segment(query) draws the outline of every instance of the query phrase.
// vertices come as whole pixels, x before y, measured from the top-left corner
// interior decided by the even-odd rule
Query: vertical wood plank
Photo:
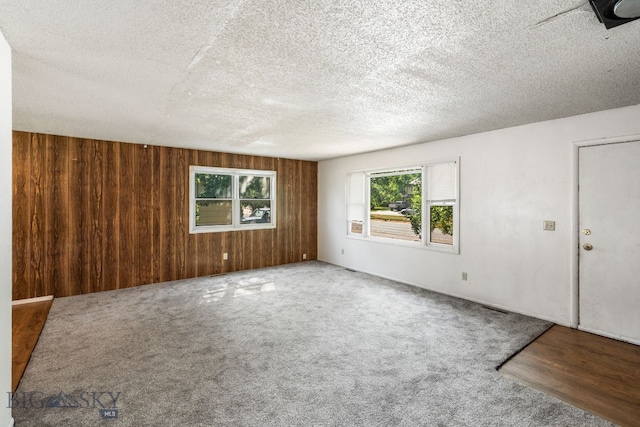
[[[119,246],[119,221],[120,183],[119,160],[120,143],[103,143],[104,157],[103,182],[103,198],[104,202],[103,207],[103,213],[102,232],[104,241],[103,248],[103,281],[100,291],[118,289],[119,287],[119,261],[118,256]]]
[[[303,224],[304,228],[304,233],[306,237],[305,244],[305,249],[308,260],[316,260],[317,254],[315,239],[317,227],[317,207],[315,202],[317,199],[317,163],[309,162],[304,162],[304,177],[305,185],[303,190],[304,194],[303,196],[306,206]]]
[[[90,188],[89,171],[92,158],[92,147],[89,141],[77,138],[69,138],[69,204],[68,229],[69,235],[68,240],[70,244],[68,255],[69,259],[69,278],[67,286],[55,297],[76,295],[90,292],[90,278],[91,270],[90,266],[91,246],[90,240],[91,234]]]
[[[172,148],[160,147],[160,164],[159,168],[160,176],[160,189],[158,204],[160,208],[160,227],[158,253],[159,253],[160,277],[161,281],[169,281],[177,279],[176,229],[176,170],[175,166],[177,157],[177,150]]]
[[[312,213],[310,207],[312,203],[313,192],[312,183],[312,163],[304,161],[301,164],[301,174],[300,197],[304,205],[301,210],[302,214],[300,220],[301,234],[302,238],[301,243],[301,253],[306,253],[308,261],[313,259],[311,229],[312,231]]]
[[[104,265],[104,249],[105,245],[104,230],[104,189],[103,185],[105,165],[104,164],[104,144],[99,141],[91,141],[92,147],[92,159],[90,169],[90,189],[91,193],[90,204],[90,216],[91,222],[90,229],[91,237],[90,242],[91,246],[90,261],[91,273],[89,277],[88,292],[97,292],[104,289],[104,279],[103,275]]]
[[[310,171],[310,183],[309,212],[310,232],[309,230],[310,238],[310,245],[311,259],[316,261],[318,252],[317,246],[318,214],[317,202],[318,198],[318,162],[314,162],[310,164],[311,173]]]
[[[159,147],[158,158],[158,187],[163,189],[157,193],[158,197],[155,201],[158,216],[157,223],[159,228],[157,234],[155,234],[158,243],[157,248],[158,266],[159,270],[158,273],[159,281],[167,281],[169,276],[168,272],[167,260],[169,252],[168,241],[170,238],[167,223],[170,215],[169,208],[170,202],[166,201],[171,198],[167,193],[171,191],[167,186],[168,181],[167,176],[169,171],[165,170],[168,168],[167,163],[168,150],[164,147]]]
[[[164,253],[161,248],[161,237],[160,239],[161,227],[160,223],[161,219],[161,202],[160,198],[161,190],[161,181],[160,162],[161,152],[160,147],[154,146],[150,148],[152,156],[153,180],[151,195],[153,208],[152,213],[152,245],[153,249],[152,258],[152,265],[153,283],[161,282],[161,257]]]
[[[297,197],[295,197],[293,201],[295,216],[295,227],[297,231],[293,253],[293,262],[303,261],[303,253],[306,253],[306,241],[305,224],[307,221],[305,215],[308,208],[303,204],[306,199],[305,192],[306,188],[304,170],[304,162],[300,160],[296,160],[294,189],[293,190]]]
[[[175,163],[173,168],[175,172],[173,182],[175,182],[175,198],[173,206],[174,212],[174,229],[175,265],[176,271],[174,275],[175,279],[188,277],[187,274],[186,249],[188,230],[188,215],[189,205],[187,189],[188,183],[188,154],[186,150],[180,149],[175,149]]]
[[[302,261],[302,239],[303,235],[302,220],[303,216],[302,211],[301,201],[304,197],[303,191],[304,191],[302,175],[302,161],[298,160],[292,160],[293,167],[292,176],[293,174],[292,188],[292,194],[296,196],[291,197],[292,222],[293,245],[290,257],[290,262],[295,262]]]
[[[30,238],[31,242],[30,263],[30,285],[28,293],[29,297],[36,295],[46,295],[44,276],[44,271],[46,262],[45,257],[45,204],[44,206],[45,179],[44,174],[46,147],[46,139],[45,135],[37,134],[31,134],[31,150],[30,197],[31,201],[29,214],[30,222]]]
[[[67,289],[69,278],[69,245],[68,241],[69,235],[68,224],[69,208],[69,185],[68,174],[69,170],[68,153],[68,138],[56,136],[46,135],[46,153],[45,180],[47,184],[45,198],[45,215],[46,221],[45,226],[46,260],[45,272],[46,284],[46,294],[51,295],[68,293]]]
[[[174,280],[178,279],[178,261],[177,238],[177,214],[178,210],[177,205],[177,172],[176,168],[179,149],[171,148],[165,148],[167,154],[165,168],[166,175],[163,187],[167,197],[164,209],[167,214],[167,220],[165,223],[167,251],[165,262],[167,269],[167,280]]]
[[[154,259],[153,218],[154,212],[153,203],[155,166],[153,161],[154,151],[147,146],[134,145],[135,156],[134,173],[135,177],[134,190],[135,196],[133,200],[136,206],[134,223],[135,239],[134,237],[136,263],[130,267],[131,273],[137,277],[133,286],[154,283],[153,265]]]
[[[31,169],[30,144],[31,134],[24,132],[13,132],[13,193],[13,252],[12,259],[13,281],[13,300],[29,298],[30,278],[30,263],[31,243],[29,214],[31,210],[30,183]]]
[[[135,146],[131,144],[119,144],[119,163],[118,171],[119,181],[118,185],[119,207],[117,215],[118,221],[118,231],[117,238],[119,246],[118,251],[118,282],[117,287],[122,288],[128,288],[137,284],[137,278],[138,274],[135,267],[138,263],[135,242],[136,221],[138,217],[137,212],[138,209],[136,201],[137,192],[136,191],[137,184],[136,167],[135,169],[137,151]]]
[[[279,249],[279,257],[278,264],[283,264],[292,262],[293,244],[295,237],[293,232],[295,221],[294,207],[292,203],[293,194],[294,168],[291,161],[286,159],[278,159],[278,169],[281,180],[279,187],[278,202],[283,214],[280,218],[279,224],[279,239],[278,243]]]
[[[304,162],[299,160],[295,161],[296,167],[295,172],[294,193],[296,196],[292,202],[294,209],[296,236],[293,252],[293,262],[298,262],[303,260],[303,253],[306,253],[306,236],[304,224],[307,220],[305,216],[307,209],[303,204],[304,200],[306,199],[305,192]]]
[[[215,256],[219,260],[221,267],[223,273],[238,271],[235,265],[237,258],[235,251],[236,249],[236,245],[241,244],[241,235],[236,236],[237,232],[226,232],[221,234],[221,242],[220,249]],[[228,255],[228,259],[224,261],[222,255],[225,251]]]

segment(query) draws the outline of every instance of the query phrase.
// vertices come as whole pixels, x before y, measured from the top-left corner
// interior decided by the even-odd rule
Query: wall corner
[[[0,193],[4,202],[0,206],[0,393],[11,392],[12,334],[12,178],[12,83],[11,50],[2,33],[0,35]],[[10,409],[0,404],[0,426],[13,426],[14,422]]]

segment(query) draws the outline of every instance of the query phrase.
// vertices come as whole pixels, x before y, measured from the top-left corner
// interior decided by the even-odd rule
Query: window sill
[[[455,245],[451,246],[449,245],[433,244],[425,245],[421,242],[405,241],[400,239],[396,239],[373,237],[362,237],[354,235],[346,235],[346,238],[365,242],[369,242],[394,246],[399,246],[421,250],[433,251],[459,255],[459,248]]]
[[[254,230],[275,229],[277,225],[269,224],[251,224],[249,225],[244,225],[236,227],[230,226],[200,226],[189,230],[189,234],[215,233],[220,232],[224,232],[245,231]]]

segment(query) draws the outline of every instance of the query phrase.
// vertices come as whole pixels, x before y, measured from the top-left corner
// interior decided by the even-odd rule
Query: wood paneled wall
[[[313,162],[202,151],[94,140],[21,132],[13,132],[13,298],[20,299],[49,295],[61,297],[302,261],[304,253],[309,261],[317,258],[317,163]],[[277,171],[277,229],[190,234],[188,230],[188,169],[190,165],[271,170]],[[230,254],[227,261],[222,260],[222,252]]]

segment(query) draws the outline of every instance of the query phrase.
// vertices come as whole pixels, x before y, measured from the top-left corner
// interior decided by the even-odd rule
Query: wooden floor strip
[[[635,345],[556,325],[503,365],[499,371],[504,375],[514,379],[521,383],[544,392],[622,426],[640,426],[640,346]]]
[[[12,390],[15,392],[24,372],[46,321],[51,306],[53,301],[49,300],[13,305],[12,310]]]

